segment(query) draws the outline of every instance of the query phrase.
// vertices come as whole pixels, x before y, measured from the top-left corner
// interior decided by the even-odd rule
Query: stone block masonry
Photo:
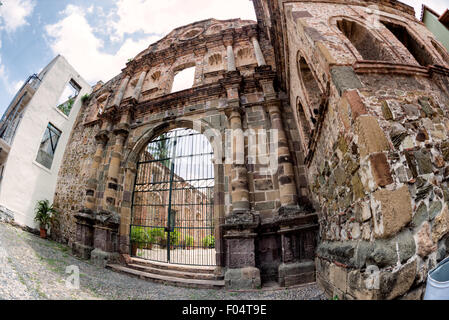
[[[254,0],[259,26],[272,36],[273,46],[278,56],[279,86],[285,90],[292,106],[300,137],[309,187],[315,207],[319,209],[320,232],[315,262],[317,280],[329,297],[343,299],[422,299],[427,273],[438,261],[447,256],[448,227],[449,175],[448,137],[449,123],[449,62],[436,51],[430,40],[434,36],[414,18],[413,9],[397,1],[372,1],[376,6],[376,15],[372,14],[366,1],[353,1],[350,8],[344,1],[278,1]],[[413,43],[403,43],[404,37],[408,37]]]

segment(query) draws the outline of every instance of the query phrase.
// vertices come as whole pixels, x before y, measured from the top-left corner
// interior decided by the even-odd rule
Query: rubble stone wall
[[[260,26],[272,35],[277,54],[286,58],[277,62],[278,67],[284,65],[286,71],[278,73],[287,90],[299,130],[311,194],[316,208],[320,211],[320,238],[316,254],[317,280],[329,296],[341,299],[420,299],[423,295],[427,273],[439,261],[448,255],[449,229],[448,191],[447,178],[449,172],[448,161],[449,63],[435,47],[433,36],[414,16],[410,8],[395,1],[353,1],[349,4],[341,1],[262,1],[254,0]],[[394,34],[406,28],[410,42],[402,43]],[[357,24],[349,31],[345,29],[353,22]],[[363,42],[368,36],[373,41]]]

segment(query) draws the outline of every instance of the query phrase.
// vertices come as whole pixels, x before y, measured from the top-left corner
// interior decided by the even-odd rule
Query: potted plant
[[[131,229],[131,256],[136,256],[137,254],[137,249],[142,247],[142,245],[145,239],[145,234],[143,228],[143,227],[136,226],[132,226]]]
[[[40,237],[44,239],[46,239],[47,235],[47,229],[52,223],[56,218],[58,213],[54,208],[52,204],[50,204],[49,200],[41,200],[37,202],[35,209],[35,216],[34,220],[39,223],[40,229]]]

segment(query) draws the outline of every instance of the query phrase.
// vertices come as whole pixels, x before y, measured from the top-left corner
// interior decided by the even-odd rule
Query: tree
[[[169,142],[170,139],[166,133],[165,133],[161,135],[156,143],[155,157],[158,159],[164,160],[162,162],[165,166],[169,167],[170,163],[169,159],[170,155],[169,153],[170,149]]]

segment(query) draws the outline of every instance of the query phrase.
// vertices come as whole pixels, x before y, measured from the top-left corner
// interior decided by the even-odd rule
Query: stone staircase
[[[193,288],[220,289],[224,287],[225,283],[222,275],[215,275],[215,267],[211,266],[202,266],[180,265],[163,263],[132,257],[126,265],[114,264],[109,264],[105,267],[114,271],[124,273],[138,278],[155,282],[183,287]]]

